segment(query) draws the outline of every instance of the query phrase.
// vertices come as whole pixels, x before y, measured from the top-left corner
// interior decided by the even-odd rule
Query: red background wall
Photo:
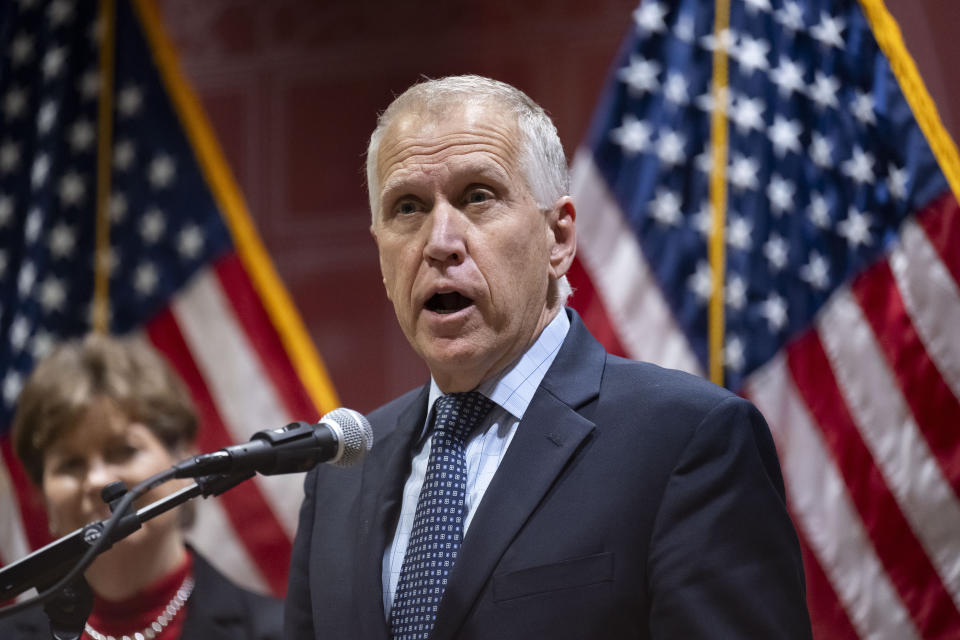
[[[426,370],[407,345],[382,290],[375,246],[368,233],[369,217],[363,177],[363,153],[377,113],[418,77],[479,72],[518,86],[552,113],[569,157],[584,134],[611,63],[629,25],[636,0],[464,0],[438,0],[325,2],[305,0],[157,0],[185,71],[207,111],[265,243],[328,368],[343,405],[365,412],[425,380]],[[956,0],[887,0],[952,137],[960,140],[960,84],[950,70],[960,58],[960,3]]]

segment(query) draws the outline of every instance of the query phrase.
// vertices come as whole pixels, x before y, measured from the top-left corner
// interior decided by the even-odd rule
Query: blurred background
[[[310,419],[339,405],[366,412],[427,380],[427,371],[406,343],[383,291],[364,183],[364,151],[378,112],[418,78],[470,73],[490,76],[520,87],[552,114],[569,159],[584,142],[604,87],[611,87],[605,113],[579,163],[580,260],[573,267],[574,304],[609,350],[683,367],[646,350],[683,341],[695,371],[706,365],[706,310],[702,274],[706,175],[694,156],[679,171],[662,151],[678,130],[706,149],[704,108],[672,110],[687,124],[660,119],[674,99],[613,77],[612,63],[635,55],[667,65],[668,76],[707,82],[708,34],[697,42],[696,64],[681,65],[660,51],[682,39],[680,17],[713,28],[713,0],[643,1],[648,16],[670,8],[670,33],[645,40],[637,34],[657,29],[633,17],[638,0],[471,1],[129,0],[117,2],[116,42],[94,22],[98,4],[84,0],[0,0],[0,563],[9,563],[51,541],[43,501],[16,460],[8,436],[13,407],[30,370],[58,339],[89,330],[91,311],[109,309],[112,332],[136,331],[160,350],[189,385],[203,425],[196,446],[210,452],[292,419]],[[804,552],[808,602],[818,638],[958,637],[960,623],[960,309],[960,157],[938,129],[923,135],[913,117],[928,111],[904,100],[922,93],[882,58],[861,12],[889,8],[950,137],[960,140],[960,85],[953,70],[960,57],[960,0],[737,0],[740,23],[771,37],[770,65],[795,59],[810,67],[808,90],[784,91],[781,74],[752,74],[767,42],[741,33],[734,64],[733,152],[750,161],[753,186],[729,197],[728,244],[734,246],[723,297],[739,325],[724,345],[714,344],[711,360],[740,375],[748,346],[750,380],[725,379],[763,410],[778,446],[790,506]],[[298,474],[245,482],[216,500],[201,501],[190,541],[231,577],[260,591],[283,595],[303,483]],[[202,104],[271,260],[307,327],[301,333],[223,174],[169,62],[160,22],[174,45],[181,69]],[[786,159],[770,137],[750,130],[754,91],[772,105],[764,125],[786,113],[807,127]],[[113,98],[115,120],[102,154],[93,152],[98,94]],[[625,142],[628,116],[656,122],[657,154]],[[104,51],[115,51],[114,93],[97,73]],[[683,226],[669,220],[671,189],[684,195]],[[837,136],[824,153],[801,148],[823,131]],[[789,267],[766,250],[790,237]],[[810,169],[797,191],[779,174]],[[814,197],[833,196],[832,210],[815,211]],[[110,184],[97,182],[97,158],[110,170]],[[749,202],[759,233],[751,235],[743,204]],[[774,304],[789,287],[800,304]],[[309,342],[316,346],[331,380],[316,365]],[[797,40],[790,10],[806,21]],[[637,167],[658,170],[656,187]],[[621,52],[629,32],[636,47]],[[752,306],[742,310],[748,284]]]
[[[364,151],[377,114],[399,93],[420,77],[478,72],[516,85],[547,109],[554,119],[569,158],[582,140],[616,54],[630,26],[635,0],[443,1],[439,0],[327,2],[304,0],[156,0],[182,66],[206,110],[276,268],[290,292],[325,363],[342,404],[364,412],[425,381],[426,370],[406,343],[382,289],[375,246],[368,232],[369,214],[363,176]],[[955,0],[886,0],[887,7],[900,24],[904,39],[954,140],[960,139],[960,86],[953,66],[960,57],[960,3]]]

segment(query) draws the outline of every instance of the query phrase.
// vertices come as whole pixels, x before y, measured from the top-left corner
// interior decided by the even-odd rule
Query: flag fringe
[[[861,7],[879,46],[889,61],[892,70],[914,115],[956,198],[960,201],[960,158],[956,145],[945,128],[935,105],[923,81],[912,57],[906,48],[898,25],[882,0],[860,0]]]

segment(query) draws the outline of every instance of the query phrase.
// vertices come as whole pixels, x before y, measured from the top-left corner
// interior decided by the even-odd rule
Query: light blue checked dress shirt
[[[566,313],[562,309],[555,318],[546,326],[532,346],[511,366],[493,378],[481,384],[477,390],[495,403],[495,407],[468,439],[465,451],[467,474],[464,531],[465,536],[478,506],[516,432],[518,425],[565,338],[570,326]],[[384,609],[388,621],[393,602],[414,519],[419,493],[424,482],[432,435],[423,440],[412,461],[411,473],[404,486],[401,512],[393,540],[384,552],[382,575]],[[431,407],[442,393],[432,378],[427,407]],[[423,428],[425,434],[431,419],[429,412]]]

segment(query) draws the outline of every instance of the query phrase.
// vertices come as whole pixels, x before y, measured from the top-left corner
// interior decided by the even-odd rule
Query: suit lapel
[[[505,551],[561,473],[582,442],[594,430],[594,424],[576,410],[597,397],[605,359],[605,352],[586,330],[575,313],[571,313],[571,329],[560,351],[528,408],[502,462],[478,507],[440,605],[432,640],[454,638]]]
[[[360,610],[361,637],[387,640],[389,634],[382,598],[382,560],[401,506],[403,489],[411,464],[410,450],[426,418],[429,386],[425,386],[410,404],[398,414],[396,426],[381,442],[376,444],[364,464],[362,483],[357,552],[359,556],[355,598]]]

